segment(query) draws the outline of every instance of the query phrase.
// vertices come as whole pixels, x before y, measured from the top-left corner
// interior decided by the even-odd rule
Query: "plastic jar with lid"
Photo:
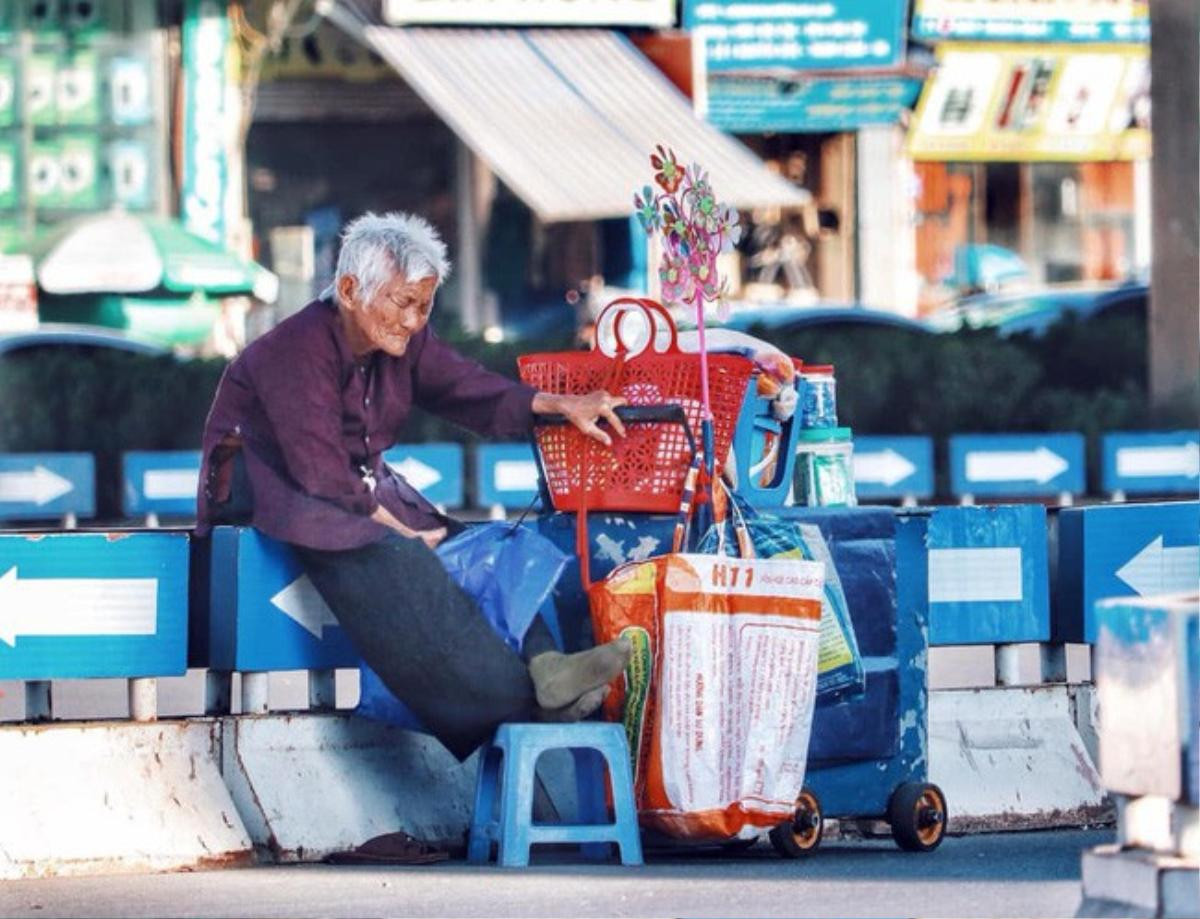
[[[803,364],[800,374],[804,384],[800,412],[800,427],[806,429],[837,428],[836,385],[833,365],[815,365]]]
[[[857,505],[854,485],[852,432],[850,428],[835,427],[799,430],[798,435],[797,452],[794,479],[795,504],[809,506],[848,507]]]

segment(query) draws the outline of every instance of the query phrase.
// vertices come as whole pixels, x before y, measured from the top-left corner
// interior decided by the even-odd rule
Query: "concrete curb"
[[[937,691],[930,694],[929,731],[930,780],[939,785],[946,794],[950,818],[948,831],[957,833],[1066,827],[1111,822],[1115,815],[1089,751],[1076,726],[1076,708],[1066,685]]]
[[[476,772],[475,757],[459,764],[433,737],[346,715],[298,713],[222,718],[222,770],[232,798],[260,857],[279,862],[314,861],[332,852],[348,850],[377,835],[403,830],[423,840],[461,842],[470,820]]]
[[[252,845],[219,772],[220,725],[210,719],[148,723],[110,722],[6,726],[0,729],[0,762],[4,763],[5,780],[0,786],[0,879],[153,871],[253,863]]]

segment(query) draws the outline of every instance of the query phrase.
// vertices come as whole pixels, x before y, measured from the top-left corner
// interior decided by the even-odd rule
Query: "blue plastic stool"
[[[504,724],[498,730],[492,743],[482,749],[468,847],[468,862],[488,863],[493,842],[498,843],[498,864],[507,867],[528,867],[531,845],[539,843],[578,843],[586,857],[608,856],[610,843],[616,843],[623,865],[641,865],[643,861],[633,790],[629,750],[623,726],[611,722],[583,722],[567,724]],[[570,749],[575,759],[580,824],[533,824],[532,811],[536,762],[542,753],[556,749]],[[611,778],[614,820],[608,821],[604,777],[604,762]]]

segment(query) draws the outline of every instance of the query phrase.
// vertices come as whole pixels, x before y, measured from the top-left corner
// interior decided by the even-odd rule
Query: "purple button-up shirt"
[[[384,537],[390,530],[369,518],[381,504],[406,526],[420,530],[440,526],[444,518],[410,484],[383,461],[381,453],[395,444],[414,404],[484,436],[513,438],[529,433],[534,389],[484,369],[440,341],[428,326],[411,338],[405,354],[398,358],[377,351],[356,360],[350,349],[336,307],[330,300],[316,300],[249,345],[224,373],[206,423],[198,500],[198,535],[209,531],[218,505],[229,499],[234,457],[240,448],[253,497],[252,525],[272,538],[318,549],[337,550],[359,547]]]

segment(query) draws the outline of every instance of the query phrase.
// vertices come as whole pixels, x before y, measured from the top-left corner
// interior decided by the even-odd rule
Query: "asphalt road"
[[[792,862],[780,860],[766,844],[741,854],[698,852],[651,855],[642,869],[580,864],[557,857],[524,870],[473,867],[457,862],[425,867],[373,868],[315,865],[93,878],[63,878],[7,882],[0,886],[0,917],[138,917],[605,916],[1024,917],[1073,916],[1080,903],[1080,857],[1083,850],[1113,840],[1111,830],[1079,830],[949,837],[938,851],[925,855],[903,854],[887,840],[828,841],[812,859]]]

